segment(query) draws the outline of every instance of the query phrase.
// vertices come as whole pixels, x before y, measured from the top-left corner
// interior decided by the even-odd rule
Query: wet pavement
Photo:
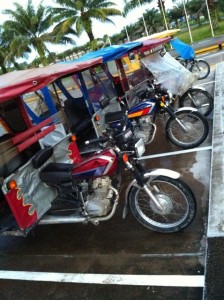
[[[182,232],[171,234],[163,234],[151,231],[139,224],[130,213],[123,221],[122,216],[123,205],[120,205],[115,215],[112,219],[97,226],[90,224],[86,225],[78,224],[43,226],[38,226],[28,238],[10,237],[0,237],[0,262],[1,270],[68,273],[95,274],[150,275],[204,275],[207,219],[209,191],[211,150],[205,148],[211,146],[212,118],[212,113],[209,117],[210,127],[210,136],[201,146],[191,153],[185,153],[167,141],[164,133],[162,120],[155,139],[152,144],[148,145],[146,155],[165,153],[163,157],[149,159],[142,161],[146,168],[168,168],[182,173],[181,178],[191,187],[197,200],[197,215],[191,225]],[[203,299],[203,287],[182,287],[121,285],[101,284],[68,283],[65,279],[58,282],[47,282],[33,281],[32,276],[28,281],[12,280],[0,280],[1,299],[64,299],[129,299],[167,299],[190,300]],[[203,85],[212,93],[214,88],[214,71],[207,80],[211,83]],[[125,188],[130,176],[125,174],[125,182],[121,194],[121,202],[124,201]],[[170,152],[179,150],[180,154],[175,155],[169,155]]]

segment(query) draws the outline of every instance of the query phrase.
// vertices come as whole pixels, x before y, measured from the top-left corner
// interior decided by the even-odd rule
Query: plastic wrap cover
[[[159,83],[161,83],[163,87],[170,91],[172,93],[176,95],[181,95],[188,90],[191,85],[197,80],[197,76],[193,74],[184,67],[177,61],[167,52],[163,57],[158,52],[150,55],[142,59],[141,60],[142,64],[155,76]]]

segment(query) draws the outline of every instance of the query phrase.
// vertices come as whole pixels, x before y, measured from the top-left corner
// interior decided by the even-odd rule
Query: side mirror
[[[135,55],[134,52],[130,52],[129,51],[128,56],[130,60],[134,60],[135,59]]]
[[[99,102],[101,109],[103,109],[108,106],[110,102],[109,98],[104,98],[99,101]]]
[[[166,48],[163,44],[162,48],[159,53],[162,58],[166,53]]]

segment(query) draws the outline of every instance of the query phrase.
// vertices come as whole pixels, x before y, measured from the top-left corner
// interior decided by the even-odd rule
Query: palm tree
[[[3,26],[0,26],[0,66],[2,70],[2,73],[6,73],[8,72],[7,67],[12,65],[13,64],[16,70],[17,68],[17,70],[21,69],[19,64],[16,61],[17,54],[15,52],[14,53],[10,47],[11,42],[13,39],[14,38],[10,31],[3,29]],[[23,56],[26,56],[27,52],[29,52],[29,50],[27,48],[26,50],[23,54]]]
[[[184,15],[184,11],[183,6],[182,4],[178,4],[168,11],[168,15],[171,22],[175,22],[176,28],[179,28],[179,19]]]
[[[125,4],[124,9],[124,14],[126,15],[132,10],[140,6],[140,5],[149,4],[150,4],[154,1],[152,0],[124,0]],[[165,13],[165,0],[157,0],[157,5],[160,11],[161,16],[163,16]]]
[[[0,26],[0,67],[3,74],[6,73],[7,73],[7,69],[6,65],[7,61],[7,56],[9,52],[9,41],[6,39],[7,37],[4,33],[2,26]]]
[[[20,57],[26,52],[35,49],[39,55],[41,60],[42,64],[47,65],[47,55],[50,56],[51,54],[46,45],[47,42],[56,44],[57,43],[65,43],[69,42],[74,44],[74,41],[61,35],[59,35],[57,31],[52,32],[48,32],[51,25],[51,14],[47,12],[46,8],[40,3],[35,12],[35,10],[31,0],[28,0],[27,7],[25,8],[18,3],[14,3],[15,10],[8,9],[3,11],[3,13],[9,15],[10,20],[5,21],[4,25],[4,29],[8,31],[13,38],[10,44],[11,52],[15,54],[15,56]]]
[[[209,9],[212,25],[213,28],[215,29],[219,26],[218,19],[217,2],[216,0],[215,0],[207,0],[207,2]]]
[[[153,0],[124,0],[125,4],[124,9],[124,13],[126,16],[129,12],[138,7],[141,5],[148,4],[152,3]]]
[[[49,7],[49,10],[53,16],[53,22],[58,22],[57,27],[61,29],[62,34],[68,32],[75,24],[75,30],[79,37],[82,32],[86,32],[88,36],[90,41],[94,41],[94,35],[92,29],[92,20],[97,20],[104,23],[110,23],[114,24],[112,20],[108,17],[121,15],[121,11],[111,7],[115,4],[106,0],[55,0],[56,3],[60,5],[60,7]]]
[[[146,10],[146,16],[148,27],[148,31],[151,33],[155,33],[157,32],[159,27],[161,27],[162,23],[160,14],[159,13],[158,9],[154,8],[153,8],[149,10]]]

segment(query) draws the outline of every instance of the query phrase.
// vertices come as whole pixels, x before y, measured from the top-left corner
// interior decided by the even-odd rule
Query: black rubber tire
[[[197,73],[198,75],[198,80],[205,79],[210,73],[210,66],[206,61],[199,59],[200,60],[195,60],[196,62],[196,64],[192,64],[189,70],[193,73]],[[198,71],[198,68],[200,68],[204,71],[202,72]]]
[[[214,107],[214,100],[212,96],[208,92],[198,88],[191,88],[183,94],[179,99],[179,103],[180,107],[193,107],[195,108],[201,113],[205,116],[208,116],[212,111]],[[195,98],[196,102],[197,103],[193,103],[193,102],[189,96],[189,92],[191,95],[191,96]]]
[[[183,124],[187,128],[188,132],[185,132],[181,127],[179,123],[172,117],[169,118],[166,124],[166,134],[168,139],[175,145],[183,149],[190,149],[199,146],[207,138],[209,131],[209,125],[207,120],[202,114],[197,111],[193,111],[189,110],[179,111],[174,112],[178,118]]]
[[[153,203],[149,201],[149,198],[143,189],[135,186],[132,187],[129,193],[129,202],[131,210],[136,219],[143,225],[148,228],[155,231],[165,233],[172,233],[176,232],[181,231],[191,224],[195,217],[197,209],[195,198],[193,193],[189,187],[185,183],[180,180],[173,179],[165,176],[159,176],[154,178],[150,184],[150,186],[156,185],[156,189],[159,191],[153,193],[157,198],[157,200],[161,199],[160,203],[165,205],[165,200],[167,203],[167,213],[159,213]]]

